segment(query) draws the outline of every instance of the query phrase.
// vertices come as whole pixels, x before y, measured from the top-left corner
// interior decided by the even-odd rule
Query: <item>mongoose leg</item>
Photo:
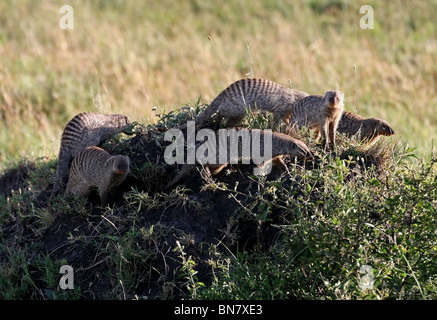
[[[101,203],[102,207],[104,207],[108,204],[109,200],[109,196],[108,191],[104,190],[103,191],[100,187],[99,190],[99,194],[101,199]]]
[[[215,131],[219,130],[221,121],[223,119],[223,115],[219,112],[217,112],[217,116],[215,124],[213,130]]]
[[[289,124],[290,126],[290,116],[286,117],[285,117],[281,114],[275,113],[273,119],[273,128],[279,128],[282,119],[286,124],[288,128]]]
[[[211,175],[212,176],[216,175],[221,171],[228,165],[226,164],[221,164],[219,165],[208,165],[207,167]]]
[[[276,167],[277,168],[282,171],[286,171],[287,169],[287,167],[284,161],[283,160],[282,156],[278,156],[274,158],[272,158],[272,165]]]
[[[235,127],[239,125],[242,121],[244,117],[245,116],[238,116],[240,117],[236,117],[228,118],[226,122],[226,127]]]
[[[90,189],[88,185],[80,183],[77,179],[71,178],[73,179],[70,179],[67,185],[64,195],[66,197],[68,197],[76,195],[82,197],[88,196]]]
[[[203,180],[207,183],[209,183],[213,181],[212,179],[212,175],[210,169],[208,165],[204,165],[203,167],[202,165],[202,170],[200,171],[200,175]]]
[[[329,136],[328,123],[324,123],[322,126],[321,131],[323,139],[323,142],[322,142],[324,150],[326,152],[329,147]]]
[[[321,133],[318,127],[316,127],[315,130],[316,134],[315,139],[314,137],[315,142],[319,141],[319,140],[321,137]]]
[[[335,147],[335,141],[336,129],[334,123],[330,122],[329,125],[329,134],[330,146],[333,150]]]

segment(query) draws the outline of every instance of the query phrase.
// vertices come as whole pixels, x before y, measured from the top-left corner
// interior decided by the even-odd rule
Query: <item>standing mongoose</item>
[[[130,119],[126,116],[119,114],[103,114],[88,112],[78,114],[68,122],[62,134],[58,159],[56,174],[56,179],[53,190],[53,194],[57,192],[61,186],[65,184],[68,178],[68,172],[71,159],[88,146],[99,146],[105,140],[109,138],[116,133],[125,130],[130,123]]]
[[[296,126],[300,129],[304,126],[310,127],[316,131],[316,141],[322,136],[324,149],[330,148],[335,146],[335,134],[343,111],[344,103],[344,96],[342,92],[335,90],[333,91],[327,91],[324,96],[320,95],[311,95],[303,98],[297,101],[293,108],[290,126]]]
[[[76,157],[72,160],[68,182],[64,196],[67,197],[76,195],[81,196],[88,196],[92,189],[97,189],[100,196],[102,205],[106,205],[109,199],[109,195],[114,196],[115,190],[125,179],[129,171],[130,161],[129,157],[120,155],[112,156],[104,150],[95,146],[91,146],[78,153]]]
[[[264,166],[270,163],[281,170],[288,169],[282,159],[282,155],[288,155],[303,160],[312,160],[313,156],[311,151],[305,143],[288,135],[280,133],[268,131],[271,137],[271,145],[269,139],[265,139],[266,131],[258,129],[236,128],[230,128],[228,129],[221,129],[215,133],[215,145],[212,149],[216,152],[211,156],[211,161],[207,161],[202,163],[206,168],[208,175],[216,175],[221,171],[230,163],[242,162],[248,164],[252,160],[253,163],[258,164],[264,160]],[[184,164],[173,180],[164,187],[164,190],[171,188],[190,173],[195,168],[196,164]],[[200,148],[204,153],[207,148],[207,143],[211,148],[211,140],[199,142],[196,146],[196,153]],[[231,143],[230,133],[235,133],[234,137],[240,137],[243,139],[237,139],[237,147]],[[224,131],[225,140],[223,148],[222,130]],[[220,153],[224,151],[225,157]],[[259,162],[255,161],[256,156]],[[261,160],[259,155],[263,155]],[[236,148],[232,151],[229,149]]]
[[[218,95],[205,110],[195,118],[196,127],[202,127],[216,112],[218,115],[216,122],[216,129],[224,117],[226,121],[226,127],[230,127],[237,126],[248,113],[257,111],[262,112],[273,112],[275,124],[278,124],[281,119],[288,124],[292,111],[292,106],[298,100],[309,95],[308,93],[301,91],[288,88],[268,80],[260,79],[241,79],[231,84]],[[187,125],[183,125],[178,128],[183,129]]]
[[[338,132],[346,134],[349,137],[354,137],[364,143],[374,144],[381,135],[388,136],[395,134],[394,131],[386,120],[377,118],[363,118],[357,114],[352,113],[350,112],[344,111],[341,118],[337,129]]]

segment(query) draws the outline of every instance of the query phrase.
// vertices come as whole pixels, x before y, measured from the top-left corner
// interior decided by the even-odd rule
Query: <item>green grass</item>
[[[185,179],[185,184],[167,192],[159,190],[175,174],[159,160],[163,151],[163,132],[154,128],[174,127],[200,112],[203,108],[198,102],[168,113],[161,113],[157,125],[135,125],[132,136],[115,136],[105,143],[105,148],[129,155],[135,169],[125,193],[114,203],[102,208],[94,198],[67,201],[59,196],[49,199],[49,182],[55,175],[54,161],[41,159],[34,163],[22,188],[7,195],[0,195],[0,292],[3,299],[305,299],[437,299],[436,259],[437,245],[435,234],[437,203],[436,157],[426,160],[417,157],[414,151],[391,139],[382,140],[372,147],[358,146],[343,136],[339,137],[337,154],[325,154],[308,131],[301,132],[301,139],[315,148],[316,160],[303,166],[299,163],[288,162],[289,173],[273,173],[266,179],[248,175],[245,166],[232,166],[211,181]],[[64,291],[59,288],[59,267],[64,264],[72,265],[75,271],[75,289]],[[373,287],[364,289],[360,285],[365,274],[359,272],[362,266],[370,266],[373,273]],[[250,127],[268,124],[270,119],[249,118],[242,124]],[[150,163],[140,159],[146,153]]]
[[[274,226],[281,232],[273,246],[251,253],[244,251],[221,255],[215,267],[216,271],[213,285],[201,291],[200,297],[211,299],[436,299],[437,288],[435,260],[437,249],[437,243],[435,239],[436,187],[434,160],[415,171],[405,165],[406,153],[402,157],[397,154],[392,168],[384,168],[391,173],[380,180],[372,169],[355,176],[349,182],[351,172],[348,167],[356,165],[356,160],[328,162],[321,171],[313,170],[295,179],[292,190],[280,180],[264,184],[261,192],[245,214],[247,218],[256,220],[260,228],[271,219],[274,211],[279,207],[284,218],[282,224]],[[372,289],[362,290],[359,285],[362,275],[359,271],[362,265],[371,266],[374,274],[374,285]]]

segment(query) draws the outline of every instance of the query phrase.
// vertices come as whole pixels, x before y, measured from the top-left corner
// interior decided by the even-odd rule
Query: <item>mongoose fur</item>
[[[248,113],[257,111],[262,112],[271,112],[274,116],[274,120],[277,125],[281,119],[288,124],[292,111],[292,106],[298,100],[309,95],[308,93],[301,91],[288,88],[268,80],[260,79],[241,79],[231,84],[218,95],[205,110],[195,118],[196,127],[202,127],[216,112],[218,115],[216,122],[216,130],[222,118],[226,120],[226,127],[232,127],[237,126]],[[187,125],[182,125],[178,129],[184,129]]]
[[[388,136],[395,134],[394,131],[386,120],[378,118],[364,118],[356,114],[350,112],[344,111],[340,120],[337,130],[341,133],[345,134],[349,137],[354,137],[358,140],[364,143],[372,144],[376,142],[381,135]]]
[[[92,189],[97,189],[100,196],[102,205],[106,205],[109,199],[109,195],[113,196],[117,187],[124,181],[129,171],[130,161],[129,157],[120,155],[112,156],[104,150],[95,146],[91,146],[78,153],[71,163],[69,178],[64,196],[68,197],[76,195],[81,196],[88,196]]]
[[[56,179],[53,190],[53,194],[57,192],[61,186],[64,186],[68,178],[69,166],[71,161],[77,154],[88,146],[98,146],[107,139],[116,133],[122,131],[127,128],[130,123],[130,119],[126,116],[119,114],[103,114],[88,112],[78,114],[69,121],[64,130],[61,138],[60,149],[58,159],[56,174]]]
[[[309,147],[303,142],[288,135],[271,131],[272,137],[272,152],[270,161],[273,165],[281,170],[286,170],[286,166],[282,159],[282,155],[288,155],[303,160],[312,160],[313,156]],[[216,133],[216,152],[214,164],[205,163],[204,165],[207,171],[210,175],[216,175],[226,167],[230,162],[229,137],[227,139],[227,159],[225,163],[220,163],[219,154],[219,130]],[[173,180],[164,187],[164,190],[171,188],[184,178],[195,168],[196,164],[184,164]],[[251,129],[229,128],[228,130],[236,130],[237,134],[241,130],[248,130],[250,137],[250,150],[252,150],[253,133],[256,132],[259,136],[260,145],[259,146],[259,154],[263,154],[265,157],[264,138],[264,131],[259,129]],[[242,143],[239,138],[238,147],[238,161],[247,160],[242,158]],[[203,144],[208,143],[208,141],[204,142],[201,142],[196,145],[196,150]],[[252,160],[252,155],[250,155],[250,160]],[[264,165],[268,162],[267,160]]]
[[[322,136],[324,149],[330,148],[335,146],[335,135],[344,107],[344,96],[342,92],[336,90],[334,91],[327,91],[325,95],[311,95],[303,98],[297,101],[293,108],[290,126],[296,126],[300,129],[304,126],[310,127],[316,131],[316,141]]]

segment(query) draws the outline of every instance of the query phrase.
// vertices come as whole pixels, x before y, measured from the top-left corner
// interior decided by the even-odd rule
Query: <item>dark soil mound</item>
[[[11,168],[6,170],[0,177],[0,194],[10,195],[12,191],[16,191],[20,189],[24,189],[26,185],[26,180],[28,176],[29,172],[35,168],[34,163],[24,161],[19,163],[17,167]]]

